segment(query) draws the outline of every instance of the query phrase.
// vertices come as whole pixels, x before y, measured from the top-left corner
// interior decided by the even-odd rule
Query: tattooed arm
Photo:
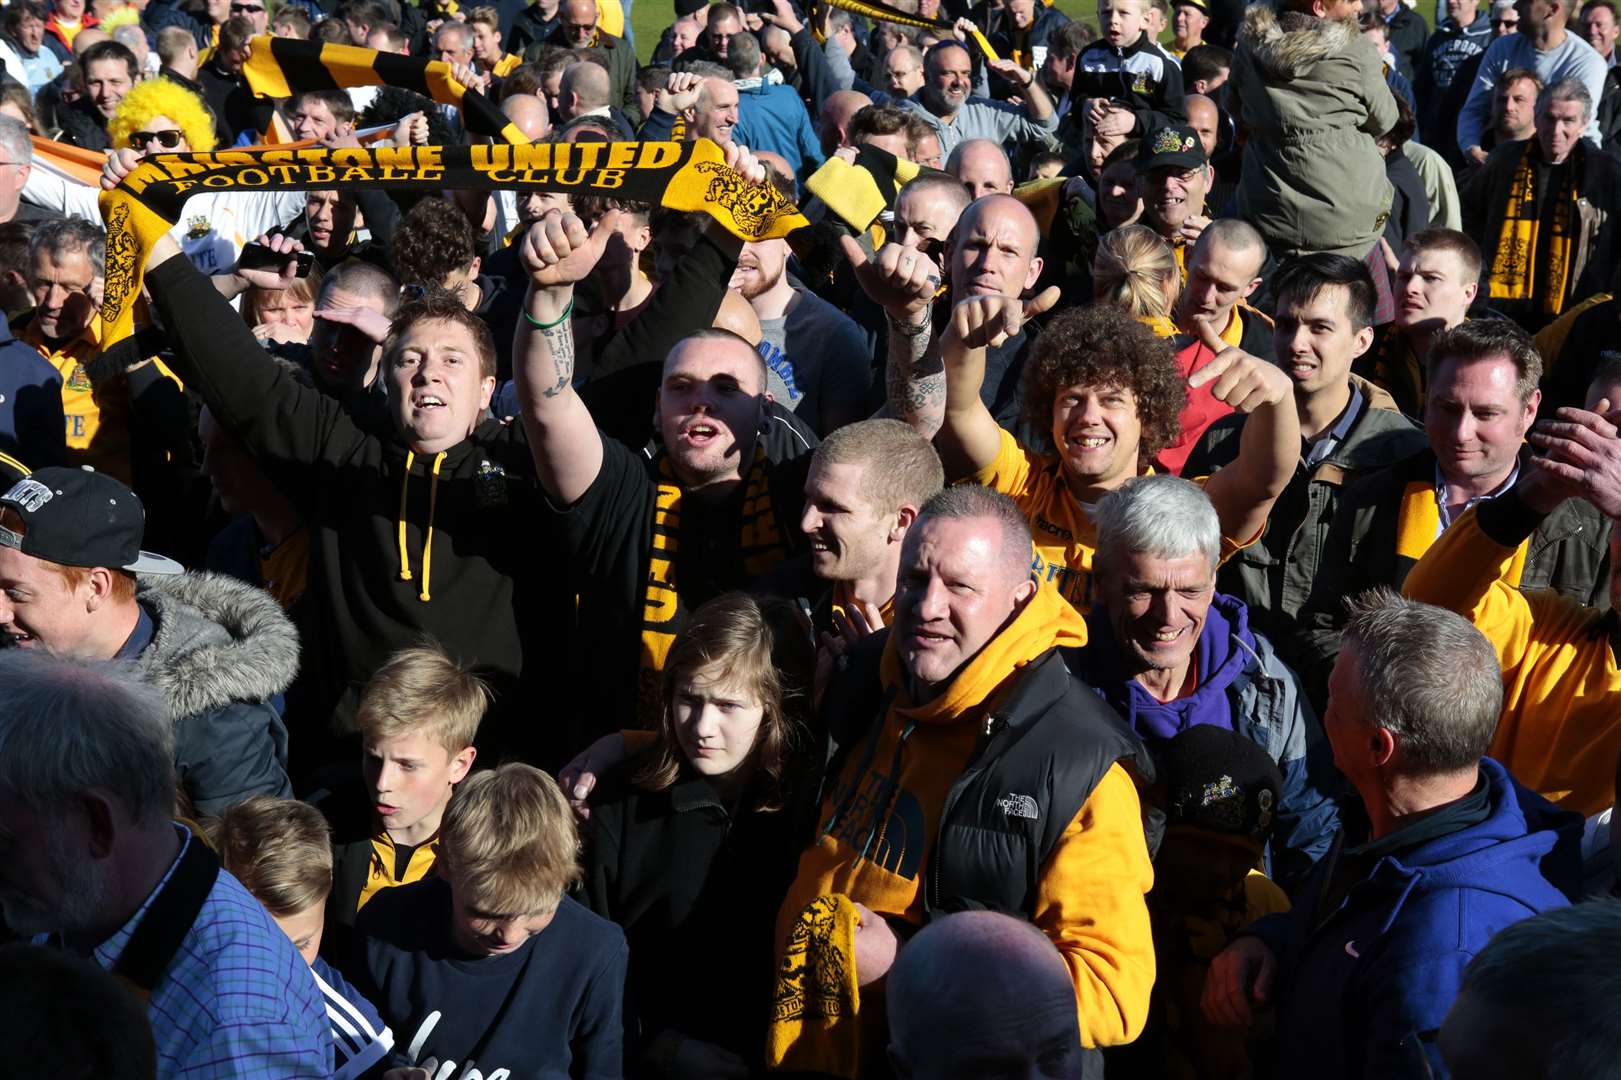
[[[607,213],[589,234],[577,216],[552,211],[529,230],[522,243],[521,261],[531,280],[514,342],[514,376],[522,418],[539,480],[554,502],[568,506],[582,497],[595,480],[603,461],[603,441],[589,410],[574,389],[575,349],[570,322],[575,284],[595,267],[617,222],[618,212]]]
[[[921,323],[887,316],[888,356],[886,367],[886,415],[907,423],[926,439],[932,439],[940,429],[946,401],[946,378],[941,362],[939,339],[933,334],[929,311],[921,312]]]
[[[885,414],[907,423],[925,438],[932,438],[939,428],[945,400],[945,387],[938,347],[931,334],[931,308],[942,277],[934,262],[922,252],[893,243],[887,244],[872,258],[851,236],[840,240],[860,286],[875,303],[885,310],[888,329]]]

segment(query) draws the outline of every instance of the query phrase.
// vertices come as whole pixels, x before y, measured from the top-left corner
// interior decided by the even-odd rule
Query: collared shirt
[[[1364,411],[1365,398],[1360,389],[1353,382],[1350,387],[1351,395],[1346,407],[1332,427],[1312,440],[1303,439],[1302,457],[1307,471],[1311,470],[1331,456],[1341,443],[1347,438]]]
[[[1435,474],[1435,490],[1438,518],[1437,540],[1457,517],[1461,517],[1467,510],[1483,502],[1494,499],[1506,492],[1518,481],[1519,465],[1517,460],[1515,466],[1504,482],[1488,493],[1470,498],[1453,514],[1446,500],[1446,483],[1437,464]]]
[[[144,605],[137,604],[138,620],[126,642],[120,648],[113,659],[123,661],[136,660],[150,643],[155,635],[155,625]]]
[[[148,1002],[148,1014],[157,1051],[158,1076],[164,1080],[203,1080],[216,1077],[237,1080],[297,1080],[329,1077],[333,1065],[332,1050],[324,999],[307,964],[260,903],[232,876],[222,868],[202,908]],[[93,950],[93,960],[105,969],[113,968],[146,912],[172,876],[192,838],[189,831],[176,824],[181,837],[180,852],[152,892],[122,927]]]

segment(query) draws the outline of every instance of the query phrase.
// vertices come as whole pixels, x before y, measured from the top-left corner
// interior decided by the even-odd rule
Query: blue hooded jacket
[[[65,422],[61,398],[62,376],[38,351],[15,337],[4,314],[0,312],[0,453],[18,460],[30,470],[63,464],[65,456]]]
[[[1501,764],[1484,757],[1479,766],[1488,786],[1489,816],[1483,821],[1378,860],[1363,880],[1351,886],[1335,911],[1318,909],[1345,839],[1343,833],[1300,894],[1294,911],[1261,919],[1247,931],[1269,944],[1280,963],[1273,999],[1278,1004],[1279,1076],[1309,1076],[1316,1079],[1423,1076],[1426,1055],[1435,1077],[1447,1075],[1432,1038],[1457,995],[1465,966],[1500,929],[1540,912],[1568,905],[1567,892],[1579,888],[1581,817],[1561,810],[1518,784]]]

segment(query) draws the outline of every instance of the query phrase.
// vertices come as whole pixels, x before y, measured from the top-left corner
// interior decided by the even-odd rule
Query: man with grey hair
[[[903,542],[891,627],[854,647],[823,701],[833,746],[815,844],[805,852],[779,918],[787,926],[811,917],[837,892],[857,905],[852,963],[858,985],[868,986],[888,972],[910,931],[960,909],[998,910],[1028,920],[1055,944],[1068,969],[1070,1015],[1078,1020],[1081,1046],[1092,1048],[1129,1042],[1142,1030],[1153,976],[1153,949],[1144,896],[1152,880],[1132,769],[1147,770],[1139,745],[1065,668],[1058,648],[1082,643],[1086,626],[1057,592],[1032,580],[1030,529],[1014,501],[975,484],[944,489],[925,503]],[[995,833],[997,844],[973,839]]]
[[[174,821],[173,729],[163,700],[123,666],[62,660],[37,650],[13,649],[0,656],[0,836],[6,837],[7,857],[0,861],[0,910],[9,929],[24,935],[51,935],[51,942],[114,973],[145,998],[161,1075],[323,1077],[330,1073],[332,1048],[322,995],[293,943],[245,888],[221,866],[207,845]]]
[[[1289,913],[1265,916],[1215,958],[1207,975],[1202,1004],[1207,1020],[1218,1027],[1248,1031],[1260,1012],[1276,1007],[1280,1075],[1325,1078],[1419,1076],[1421,1057],[1440,1067],[1432,1037],[1458,993],[1465,967],[1498,931],[1536,913],[1564,906],[1578,885],[1581,821],[1519,785],[1504,766],[1486,756],[1503,698],[1503,678],[1490,641],[1459,615],[1380,589],[1355,600],[1332,676],[1325,727],[1337,764],[1361,799],[1348,805],[1344,831]]]
[[[1296,674],[1279,659],[1270,641],[1253,629],[1244,603],[1214,590],[1222,550],[1221,526],[1214,506],[1200,486],[1174,476],[1137,477],[1096,504],[1098,601],[1089,615],[1086,646],[1067,653],[1070,669],[1112,707],[1155,754],[1181,731],[1203,723],[1242,734],[1267,751],[1285,777],[1268,854],[1271,874],[1286,891],[1294,892],[1329,849],[1338,826],[1338,812],[1329,794],[1339,786],[1322,731]]]
[[[1568,78],[1549,83],[1537,100],[1534,137],[1498,145],[1459,191],[1463,231],[1476,241],[1487,263],[1485,278],[1490,305],[1534,333],[1583,300],[1608,288],[1621,248],[1621,163],[1584,136],[1592,117],[1594,97],[1583,81]]]
[[[1074,994],[1063,959],[1047,938],[1029,923],[993,911],[964,911],[935,920],[918,933],[898,957],[887,986],[891,1062],[899,1080],[952,1080],[989,1075],[1039,1075],[1057,1080],[1081,1080],[1086,1056],[1079,1042]],[[1010,1000],[1019,1002],[1018,1009],[1008,1009]]]
[[[32,145],[27,127],[20,121],[10,116],[0,115],[0,225],[14,221],[33,223],[50,219],[58,215],[22,202],[22,193],[32,169]]]
[[[638,138],[644,141],[670,140],[677,115],[686,120],[686,139],[704,137],[722,145],[733,140],[733,131],[739,120],[739,93],[729,68],[708,61],[693,61],[683,65],[683,70],[670,74],[665,90],[658,93],[653,111],[638,131]]]
[[[1516,3],[1517,31],[1492,40],[1483,55],[1467,97],[1457,117],[1456,135],[1465,163],[1484,163],[1488,158],[1482,147],[1490,116],[1492,97],[1503,74],[1518,69],[1532,70],[1545,86],[1566,79],[1577,81],[1587,90],[1589,103],[1601,99],[1607,68],[1597,51],[1568,28],[1573,0],[1548,0],[1534,4]],[[1583,132],[1596,151],[1600,138],[1596,118],[1590,115]],[[1499,8],[1494,4],[1494,19]]]
[[[1616,1080],[1621,1072],[1621,971],[1614,959],[1621,951],[1621,902],[1597,901],[1544,912],[1512,925],[1494,937],[1466,968],[1461,989],[1439,1031],[1438,1048],[1452,1075],[1477,1080],[1553,1080],[1564,1077]]]

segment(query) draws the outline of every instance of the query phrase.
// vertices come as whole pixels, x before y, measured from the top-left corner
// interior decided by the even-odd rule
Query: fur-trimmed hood
[[[1286,81],[1299,77],[1313,65],[1328,57],[1344,52],[1361,37],[1355,20],[1332,20],[1295,12],[1278,13],[1267,4],[1255,4],[1246,12],[1239,42],[1250,51],[1257,68],[1268,77]]]
[[[173,722],[238,702],[259,702],[285,690],[297,675],[299,663],[298,632],[279,605],[264,591],[222,574],[188,572],[175,577],[143,577],[137,596],[156,624],[153,640],[135,662],[143,678],[163,694]]]

